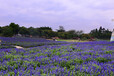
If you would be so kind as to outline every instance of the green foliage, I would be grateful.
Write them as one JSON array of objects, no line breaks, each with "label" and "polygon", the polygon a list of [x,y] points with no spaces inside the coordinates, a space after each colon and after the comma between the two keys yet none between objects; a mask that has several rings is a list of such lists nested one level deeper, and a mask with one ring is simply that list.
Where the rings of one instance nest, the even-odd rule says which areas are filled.
[{"label": "green foliage", "polygon": [[14,66],[12,65],[16,64],[16,61],[9,60],[11,61],[7,62],[7,66],[8,65]]},{"label": "green foliage", "polygon": [[92,65],[94,66],[98,69],[101,67],[95,64]]},{"label": "green foliage", "polygon": [[43,74],[43,70],[41,69],[40,68],[40,73]]},{"label": "green foliage", "polygon": [[3,58],[0,58],[0,62],[3,62]]},{"label": "green foliage", "polygon": [[39,67],[40,67],[41,63],[37,61],[35,64]]},{"label": "green foliage", "polygon": [[101,39],[110,39],[111,33],[112,32],[107,29],[106,31],[106,29],[101,27],[98,29],[90,30],[92,31],[88,34],[84,34],[82,30],[78,31],[73,30],[65,31],[64,27],[63,26],[59,26],[59,30],[58,28],[57,32],[52,30],[52,28],[48,27],[43,27],[37,28],[31,27],[27,28],[23,26],[21,28],[18,24],[12,23],[11,22],[8,26],[0,27],[0,36],[10,37],[14,35],[16,36],[19,32],[22,36],[30,37],[28,36],[39,37],[47,38],[58,37],[64,39],[79,39],[77,38],[84,40],[90,39],[91,37]]},{"label": "green foliage", "polygon": [[23,35],[29,35],[29,32],[27,28],[23,26],[24,27],[20,27],[19,33]]},{"label": "green foliage", "polygon": [[101,27],[98,29],[91,30],[90,35],[93,37],[100,39],[110,39],[111,35],[111,30],[110,32],[107,28],[107,30],[104,28]]},{"label": "green foliage", "polygon": [[73,64],[71,67],[70,65],[70,70],[74,70],[75,68],[75,66]]},{"label": "green foliage", "polygon": [[0,66],[0,71],[3,70],[7,70],[8,69],[7,66],[3,65],[4,66]]},{"label": "green foliage", "polygon": [[93,53],[91,52],[89,52],[89,55],[93,55]]},{"label": "green foliage", "polygon": [[112,60],[110,59],[108,59],[99,57],[95,59],[97,60],[95,61],[98,61],[100,63],[104,63]]},{"label": "green foliage", "polygon": [[10,27],[12,28],[13,32],[13,34],[18,34],[19,30],[19,25],[14,23],[10,23],[9,26]]},{"label": "green foliage", "polygon": [[76,57],[76,59],[68,61],[64,61],[60,62],[59,66],[60,65],[62,67],[66,67],[68,69],[74,69],[74,66],[70,66],[74,63],[72,62],[80,64],[84,63],[83,62],[83,60],[81,59],[77,59]]},{"label": "green foliage", "polygon": [[9,55],[5,55],[4,58],[9,59],[14,59],[14,55],[10,54]]},{"label": "green foliage", "polygon": [[77,63],[82,64],[83,62],[84,61],[80,58],[81,59],[76,58],[75,60],[74,58],[74,63]]},{"label": "green foliage", "polygon": [[56,49],[51,50],[52,53],[55,54],[56,53]]},{"label": "green foliage", "polygon": [[49,27],[40,27],[39,30],[51,30],[51,31],[53,30]]},{"label": "green foliage", "polygon": [[59,52],[57,52],[56,55],[60,56],[62,54]]},{"label": "green foliage", "polygon": [[44,53],[37,53],[36,56],[38,57],[44,55]]},{"label": "green foliage", "polygon": [[31,53],[35,53],[35,51],[33,50],[28,51]]},{"label": "green foliage", "polygon": [[80,63],[81,64],[82,63],[80,59],[80,61],[76,61],[74,62],[74,60],[69,60],[71,61],[64,61],[60,62],[59,66],[60,64],[60,66],[68,69],[72,70],[76,67],[73,65],[73,62],[76,63]]},{"label": "green foliage", "polygon": [[79,49],[76,49],[76,51],[80,51],[79,52],[83,50]]},{"label": "green foliage", "polygon": [[91,52],[84,52],[85,56],[86,54],[90,55],[93,55],[93,53]]},{"label": "green foliage", "polygon": [[105,51],[106,54],[112,54],[112,51]]},{"label": "green foliage", "polygon": [[55,61],[54,66],[57,66],[59,64],[56,62]]},{"label": "green foliage", "polygon": [[60,32],[65,32],[64,27],[63,26],[59,26],[59,30],[56,31]]},{"label": "green foliage", "polygon": [[16,74],[13,72],[9,72],[9,74],[10,76],[14,76]]},{"label": "green foliage", "polygon": [[24,56],[24,52],[19,53],[23,56]]},{"label": "green foliage", "polygon": [[43,73],[42,72],[41,76],[47,76],[47,74]]},{"label": "green foliage", "polygon": [[82,34],[82,40],[86,40],[91,38],[90,34]]},{"label": "green foliage", "polygon": [[71,64],[70,66],[71,62],[72,61],[66,61],[68,62],[62,61],[60,64],[61,67],[67,67],[65,68],[70,69],[70,68]]},{"label": "green foliage", "polygon": [[74,50],[76,49],[72,46],[70,46],[70,49]]},{"label": "green foliage", "polygon": [[2,27],[0,25],[0,35],[2,32]]},{"label": "green foliage", "polygon": [[18,69],[19,65],[18,67],[18,64],[15,64],[14,67],[14,69]]},{"label": "green foliage", "polygon": [[84,60],[88,62],[92,60],[91,58],[87,58],[88,59]]},{"label": "green foliage", "polygon": [[13,36],[13,29],[11,27],[7,26],[3,27],[2,28],[2,35],[6,37],[10,37]]},{"label": "green foliage", "polygon": [[30,35],[35,36],[37,36],[39,33],[36,28],[30,27],[28,29]]},{"label": "green foliage", "polygon": [[9,48],[14,48],[14,46],[6,45],[2,45],[1,47],[0,45],[0,49]]}]

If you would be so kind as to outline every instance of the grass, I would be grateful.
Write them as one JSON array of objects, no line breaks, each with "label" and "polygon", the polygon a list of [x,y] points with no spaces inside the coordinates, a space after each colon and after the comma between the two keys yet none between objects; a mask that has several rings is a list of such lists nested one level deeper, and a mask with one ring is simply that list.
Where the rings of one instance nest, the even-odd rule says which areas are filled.
[{"label": "grass", "polygon": [[82,40],[70,39],[57,39],[57,41],[61,41],[72,42],[89,42],[86,40]]}]

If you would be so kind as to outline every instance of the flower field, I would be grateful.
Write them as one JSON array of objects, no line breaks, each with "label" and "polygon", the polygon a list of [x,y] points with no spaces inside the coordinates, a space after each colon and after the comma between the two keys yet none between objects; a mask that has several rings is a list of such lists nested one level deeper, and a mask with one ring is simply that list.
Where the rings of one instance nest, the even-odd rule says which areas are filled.
[{"label": "flower field", "polygon": [[[65,42],[61,42],[47,41],[44,45],[36,47],[32,47],[28,49],[24,49],[8,48],[0,49],[0,75],[3,76],[114,76],[114,42],[101,41],[87,42],[81,42],[83,43],[77,42],[67,43]],[[49,45],[46,44],[54,42],[52,43],[60,43],[56,45],[53,44]],[[11,40],[11,41],[13,45],[13,40]],[[37,42],[35,41],[31,41],[32,42]],[[45,43],[45,41],[40,41],[43,42]],[[28,43],[29,46],[30,43]],[[25,45],[26,47],[26,44]]]},{"label": "flower field", "polygon": [[58,42],[53,41],[40,38],[23,38],[13,37],[15,38],[7,37],[0,37],[1,42],[2,40],[0,48],[14,48],[14,46],[17,46],[15,45],[20,46],[21,46],[25,48],[33,47],[45,45],[54,45],[63,44],[67,42],[62,42],[58,41]]}]

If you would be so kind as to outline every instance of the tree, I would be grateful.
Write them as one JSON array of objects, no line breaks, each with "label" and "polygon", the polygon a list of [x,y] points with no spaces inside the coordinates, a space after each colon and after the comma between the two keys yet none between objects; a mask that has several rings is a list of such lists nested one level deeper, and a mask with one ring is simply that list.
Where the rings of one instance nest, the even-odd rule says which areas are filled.
[{"label": "tree", "polygon": [[91,37],[99,38],[99,30],[98,29],[93,29],[93,31],[92,29],[90,33]]},{"label": "tree", "polygon": [[9,26],[10,27],[12,28],[13,32],[13,34],[18,34],[19,30],[19,25],[14,23],[10,23]]},{"label": "tree", "polygon": [[107,28],[107,31],[104,27],[103,29],[100,25],[100,28],[98,29],[91,30],[90,35],[93,37],[100,39],[110,39],[111,35],[111,30],[110,32]]},{"label": "tree", "polygon": [[2,27],[0,27],[0,34],[2,31]]},{"label": "tree", "polygon": [[64,39],[65,39],[65,32],[58,32],[58,37]]},{"label": "tree", "polygon": [[39,30],[51,30],[51,31],[53,30],[49,27],[40,27]]},{"label": "tree", "polygon": [[63,26],[59,26],[59,30],[56,31],[58,32],[65,32],[64,27]]},{"label": "tree", "polygon": [[29,32],[27,28],[23,26],[24,27],[20,27],[19,33],[23,35],[29,35]]},{"label": "tree", "polygon": [[50,38],[51,37],[50,33],[52,33],[52,29],[49,27],[39,27],[41,28],[37,28],[37,33],[38,33],[40,37]]},{"label": "tree", "polygon": [[10,37],[13,36],[13,29],[11,27],[7,26],[3,27],[2,28],[2,35],[6,37]]},{"label": "tree", "polygon": [[66,31],[70,34],[76,34],[76,31],[74,30],[73,30]]},{"label": "tree", "polygon": [[75,30],[70,30],[68,31],[67,32],[67,38],[69,39],[70,38],[71,39],[77,37],[77,34]]},{"label": "tree", "polygon": [[30,35],[35,36],[39,35],[38,34],[37,29],[32,27],[29,27],[28,30]]},{"label": "tree", "polygon": [[82,34],[82,38],[85,39],[90,39],[91,38],[90,34]]},{"label": "tree", "polygon": [[78,35],[82,35],[83,33],[83,31],[81,29],[80,31],[76,31],[77,36]]}]

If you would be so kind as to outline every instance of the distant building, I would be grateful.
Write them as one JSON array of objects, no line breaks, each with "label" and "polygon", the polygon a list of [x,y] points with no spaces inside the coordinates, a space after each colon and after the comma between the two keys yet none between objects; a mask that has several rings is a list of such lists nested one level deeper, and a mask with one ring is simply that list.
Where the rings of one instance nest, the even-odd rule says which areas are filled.
[{"label": "distant building", "polygon": [[114,28],[113,30],[110,41],[114,41]]}]

